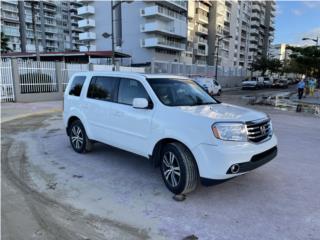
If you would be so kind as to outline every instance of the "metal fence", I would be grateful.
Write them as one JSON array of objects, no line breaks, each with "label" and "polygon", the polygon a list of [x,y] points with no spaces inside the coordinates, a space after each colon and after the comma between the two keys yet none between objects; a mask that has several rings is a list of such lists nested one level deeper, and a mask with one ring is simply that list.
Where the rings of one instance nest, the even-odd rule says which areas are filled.
[{"label": "metal fence", "polygon": [[15,101],[14,88],[14,86],[12,74],[12,70],[11,61],[9,60],[1,60],[0,64],[1,62],[0,69],[1,67],[0,86],[1,102],[11,102]]},{"label": "metal fence", "polygon": [[[215,73],[216,69],[215,66],[204,65],[188,64],[174,62],[158,61],[153,61],[149,70],[150,73],[161,73],[188,76],[198,75],[208,77],[215,77]],[[218,76],[225,77],[246,77],[248,73],[245,68],[238,68],[218,66],[218,70],[217,72]]]},{"label": "metal fence", "polygon": [[35,93],[54,92],[58,92],[58,84],[56,74],[55,62],[48,62],[40,61],[42,62],[26,61],[18,61],[18,72],[20,80],[20,85],[21,93]]},{"label": "metal fence", "polygon": [[79,72],[88,71],[89,69],[89,65],[87,64],[77,64],[63,63],[62,72],[62,79],[63,91],[64,91],[67,85],[69,80],[72,76],[74,74]]}]

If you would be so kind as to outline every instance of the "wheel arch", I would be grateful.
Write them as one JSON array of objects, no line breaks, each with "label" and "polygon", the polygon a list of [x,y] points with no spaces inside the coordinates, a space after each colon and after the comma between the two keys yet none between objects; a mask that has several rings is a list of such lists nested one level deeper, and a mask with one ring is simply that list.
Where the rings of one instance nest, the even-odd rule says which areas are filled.
[{"label": "wheel arch", "polygon": [[160,158],[161,152],[163,148],[165,145],[170,143],[177,142],[181,144],[187,148],[192,155],[195,161],[195,163],[198,169],[198,166],[197,161],[195,158],[191,150],[188,146],[188,145],[181,141],[175,138],[171,138],[167,137],[169,138],[164,138],[159,140],[155,145],[153,149],[152,154],[150,157],[154,166],[155,167],[159,167],[161,159]]}]

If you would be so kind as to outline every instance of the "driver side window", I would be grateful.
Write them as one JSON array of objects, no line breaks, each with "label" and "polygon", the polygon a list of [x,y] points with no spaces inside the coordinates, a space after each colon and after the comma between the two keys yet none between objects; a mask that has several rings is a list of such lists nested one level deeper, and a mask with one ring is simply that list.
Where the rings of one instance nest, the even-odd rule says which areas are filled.
[{"label": "driver side window", "polygon": [[144,98],[148,100],[149,102],[151,101],[149,96],[142,84],[136,80],[128,79],[124,78],[120,80],[118,96],[118,103],[129,105],[133,105],[133,99],[136,98]]}]

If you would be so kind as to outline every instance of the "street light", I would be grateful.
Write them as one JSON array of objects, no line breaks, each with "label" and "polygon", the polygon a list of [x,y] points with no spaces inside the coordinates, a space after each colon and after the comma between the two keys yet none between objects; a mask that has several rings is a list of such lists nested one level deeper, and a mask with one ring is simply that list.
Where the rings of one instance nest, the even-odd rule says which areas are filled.
[{"label": "street light", "polygon": [[302,40],[311,40],[315,42],[317,47],[319,44],[319,37],[318,35],[315,39],[311,38],[302,38]]},{"label": "street light", "polygon": [[117,2],[115,5],[113,0],[111,0],[110,5],[111,3],[111,29],[112,51],[112,71],[116,70],[115,69],[115,57],[114,40],[114,9],[123,3],[129,3],[133,2],[133,0],[129,1],[117,1]]},{"label": "street light", "polygon": [[218,37],[217,38],[216,54],[216,61],[215,65],[216,63],[215,74],[216,80],[218,80],[218,65],[219,49],[220,41],[224,40],[225,39],[229,39],[233,37],[230,35],[226,35],[228,36]]}]

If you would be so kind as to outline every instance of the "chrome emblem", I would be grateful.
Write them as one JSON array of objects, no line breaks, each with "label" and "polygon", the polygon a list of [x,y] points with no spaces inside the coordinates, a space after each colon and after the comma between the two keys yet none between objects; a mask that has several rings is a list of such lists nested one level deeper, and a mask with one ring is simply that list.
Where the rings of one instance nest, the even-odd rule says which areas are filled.
[{"label": "chrome emblem", "polygon": [[265,135],[266,133],[266,127],[265,126],[261,126],[260,129],[262,135]]}]

